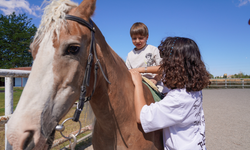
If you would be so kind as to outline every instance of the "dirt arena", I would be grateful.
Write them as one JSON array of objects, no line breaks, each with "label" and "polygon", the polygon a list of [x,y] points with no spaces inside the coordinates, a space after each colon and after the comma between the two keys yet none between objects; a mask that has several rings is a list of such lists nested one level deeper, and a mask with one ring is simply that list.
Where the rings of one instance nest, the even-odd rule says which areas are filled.
[{"label": "dirt arena", "polygon": [[[206,127],[206,146],[207,150],[246,150],[250,149],[250,89],[204,89],[203,92],[203,106],[205,115]],[[92,150],[92,146],[87,146],[87,148],[84,147],[85,150]]]},{"label": "dirt arena", "polygon": [[205,115],[206,127],[206,146],[208,150],[245,150],[250,149],[250,89],[215,89],[211,90],[207,89],[208,90],[203,90],[203,106]]}]

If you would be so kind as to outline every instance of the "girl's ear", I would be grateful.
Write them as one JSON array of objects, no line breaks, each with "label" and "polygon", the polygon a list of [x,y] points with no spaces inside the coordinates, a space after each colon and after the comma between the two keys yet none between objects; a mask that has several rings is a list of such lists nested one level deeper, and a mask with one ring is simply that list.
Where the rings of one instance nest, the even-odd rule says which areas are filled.
[{"label": "girl's ear", "polygon": [[79,16],[85,17],[89,19],[94,13],[96,6],[96,0],[83,0],[79,6],[77,7],[76,12],[78,15],[79,13]]}]

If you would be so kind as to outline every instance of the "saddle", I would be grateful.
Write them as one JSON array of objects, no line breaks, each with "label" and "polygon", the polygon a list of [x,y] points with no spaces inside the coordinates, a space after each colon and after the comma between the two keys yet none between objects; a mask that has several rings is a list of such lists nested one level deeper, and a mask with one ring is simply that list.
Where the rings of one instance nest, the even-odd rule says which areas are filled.
[{"label": "saddle", "polygon": [[161,93],[153,82],[147,78],[143,76],[142,77],[142,82],[149,88],[151,92],[155,102],[158,102],[163,99],[164,95]]}]

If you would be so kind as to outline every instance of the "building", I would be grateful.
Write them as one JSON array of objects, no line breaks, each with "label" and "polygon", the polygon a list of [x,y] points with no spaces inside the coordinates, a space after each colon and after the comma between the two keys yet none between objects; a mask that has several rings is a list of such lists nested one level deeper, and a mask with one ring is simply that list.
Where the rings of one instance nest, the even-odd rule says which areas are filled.
[{"label": "building", "polygon": [[[14,87],[24,87],[26,85],[28,78],[22,77],[20,78],[16,78],[12,79],[14,80]],[[22,70],[31,71],[31,67],[21,67],[17,68],[12,68],[9,70]]]}]

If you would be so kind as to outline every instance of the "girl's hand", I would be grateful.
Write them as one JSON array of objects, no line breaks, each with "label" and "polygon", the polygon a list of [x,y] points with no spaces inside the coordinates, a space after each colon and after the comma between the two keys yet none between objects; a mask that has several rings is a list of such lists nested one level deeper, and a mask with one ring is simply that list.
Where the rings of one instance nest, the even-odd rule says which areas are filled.
[{"label": "girl's hand", "polygon": [[134,70],[129,70],[130,74],[131,72],[132,80],[135,86],[143,84],[142,83],[142,79],[141,75],[138,71]]},{"label": "girl's hand", "polygon": [[141,74],[137,71],[133,70],[129,70],[131,74],[132,78],[132,80],[135,86],[134,91],[134,103],[135,107],[136,119],[137,123],[140,123],[140,113],[143,106],[147,104],[146,103],[144,95],[142,83],[142,79]]}]

